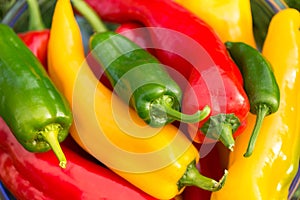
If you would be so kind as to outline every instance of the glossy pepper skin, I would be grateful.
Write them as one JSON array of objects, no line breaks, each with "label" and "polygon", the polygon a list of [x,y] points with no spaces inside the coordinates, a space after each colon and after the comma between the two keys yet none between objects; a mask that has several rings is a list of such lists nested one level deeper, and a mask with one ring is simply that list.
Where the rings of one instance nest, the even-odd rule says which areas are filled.
[{"label": "glossy pepper skin", "polygon": [[195,123],[204,119],[210,114],[210,107],[205,107],[203,111],[198,111],[191,115],[187,115],[180,112],[182,96],[182,92],[179,86],[170,76],[165,68],[153,55],[125,37],[107,29],[100,18],[91,7],[82,0],[72,0],[74,6],[89,22],[92,26],[95,32],[90,38],[89,43],[90,49],[93,56],[99,63],[110,82],[113,87],[114,92],[126,103],[133,107],[141,118],[148,124],[153,127],[161,127],[176,120],[187,123]]},{"label": "glossy pepper skin", "polygon": [[252,16],[250,4],[250,0],[214,0],[210,1],[200,0],[174,0],[178,3],[184,7],[190,10],[207,23],[216,31],[220,38],[223,42],[230,41],[237,41],[246,43],[253,47],[257,47],[254,38],[252,26]]},{"label": "glossy pepper skin", "polygon": [[[184,190],[185,185],[194,184],[200,187],[210,190],[219,190],[223,185],[225,180],[225,176],[218,182],[200,175],[194,165],[199,159],[197,150],[191,145],[189,140],[172,125],[167,125],[161,129],[156,129],[146,126],[145,122],[131,109],[115,96],[112,92],[99,82],[85,62],[84,52],[79,28],[76,22],[70,1],[66,0],[58,0],[56,4],[51,27],[50,38],[48,49],[48,65],[50,75],[55,82],[67,98],[72,107],[74,118],[74,123],[70,131],[71,134],[77,143],[81,145],[85,150],[105,164],[116,173],[145,192],[158,199],[171,199]],[[116,154],[114,147],[135,154],[146,153],[159,150],[167,146],[167,150],[154,157],[155,161],[149,162],[145,161],[145,156],[141,159],[129,159],[125,156]],[[153,170],[152,166],[158,164],[165,159],[174,161],[163,168]],[[145,138],[146,131],[155,131],[156,134],[149,138]],[[143,138],[131,136],[137,133],[143,133]],[[179,139],[171,145],[168,144],[173,141],[174,135]],[[129,130],[124,131],[120,123],[125,125]],[[152,170],[139,170],[150,166]],[[179,149],[182,145],[186,147],[183,152]],[[138,171],[131,169],[131,167],[140,168]],[[57,53],[57,45],[61,47]],[[175,155],[179,150],[180,156]],[[117,115],[113,112],[117,108]],[[108,138],[110,145],[106,144]],[[114,117],[119,117],[117,122]],[[88,108],[92,105],[93,109]]]},{"label": "glossy pepper skin", "polygon": [[280,103],[280,93],[279,88],[270,63],[258,50],[242,42],[225,42],[226,46],[231,56],[234,60],[238,66],[241,71],[242,75],[244,79],[244,87],[250,102],[250,112],[256,115],[257,119],[254,127],[253,132],[250,138],[248,147],[246,153],[243,155],[247,157],[252,154],[259,131],[265,117],[277,111]]},{"label": "glossy pepper skin", "polygon": [[[154,0],[150,1],[138,0],[85,0],[98,14],[103,20],[114,22],[122,23],[131,21],[135,21],[147,27],[153,27],[167,29],[177,32],[177,31],[189,37],[204,48],[215,63],[216,65],[220,65],[226,71],[231,71],[236,77],[241,84],[243,81],[240,73],[234,62],[229,57],[225,46],[211,26],[195,15],[175,2],[168,0]],[[189,46],[185,46],[185,42],[177,39],[169,40],[173,36],[165,33],[167,32],[153,31],[151,32],[151,38],[156,49],[156,55],[162,63],[176,70],[187,79],[188,79],[193,67],[198,68],[201,66],[193,66],[183,58],[174,53],[163,50],[165,49],[174,51],[177,53],[182,51],[179,50],[187,51]],[[192,51],[188,51],[196,58],[200,57]]]},{"label": "glossy pepper skin", "polygon": [[220,199],[224,200],[231,199],[244,199],[246,193],[249,200],[266,199],[287,199],[289,187],[298,170],[300,146],[299,123],[299,113],[300,111],[299,98],[300,76],[299,78],[300,60],[300,34],[299,30],[300,20],[300,15],[298,11],[294,9],[286,9],[279,12],[272,18],[263,49],[262,53],[269,61],[273,67],[274,73],[278,83],[280,91],[280,103],[278,111],[267,117],[262,125],[261,130],[256,143],[255,150],[249,158],[244,158],[244,154],[255,122],[255,115],[249,114],[249,125],[242,135],[237,138],[236,143],[236,150],[230,154],[229,161],[229,175],[226,184],[222,190],[218,192],[213,192],[212,199]]},{"label": "glossy pepper skin", "polygon": [[26,151],[22,146],[15,138],[4,121],[0,118],[0,180],[9,190],[15,198],[24,200],[35,199],[51,200],[68,199],[80,200],[84,198],[92,200],[101,199],[110,199],[119,200],[123,199],[144,200],[154,200],[156,199],[146,194],[123,179],[104,167],[84,151],[69,137],[61,144],[62,148],[68,160],[67,168],[63,170],[57,166],[56,159],[52,153],[48,152],[38,154]]},{"label": "glossy pepper skin", "polygon": [[[143,120],[151,126],[156,127],[161,127],[176,120],[188,123],[195,123],[206,118],[210,112],[210,107],[205,107],[203,111],[198,111],[192,115],[186,115],[180,112],[181,107],[182,93],[181,89],[173,79],[169,75],[162,64],[153,56],[151,54],[123,36],[114,32],[106,31],[97,33],[91,36],[90,43],[91,52],[93,55],[100,63],[114,88],[114,90],[124,101],[129,103]],[[106,50],[110,48],[110,52]]]},{"label": "glossy pepper skin", "polygon": [[[233,101],[226,101],[227,103],[234,102],[226,106],[226,110],[221,110],[231,115],[227,117],[217,117],[216,123],[224,121],[219,119],[227,118],[233,124],[231,128],[232,132],[227,131],[227,136],[224,135],[226,146],[233,149],[234,141],[231,135],[240,125],[245,123],[245,119],[249,111],[249,103],[245,92],[242,86],[243,82],[241,74],[238,68],[228,54],[225,46],[212,28],[202,20],[186,9],[174,2],[166,0],[161,1],[155,0],[151,1],[133,0],[120,0],[116,1],[108,0],[104,1],[86,0],[87,3],[105,20],[116,22],[126,22],[132,20],[137,21],[148,27],[164,28],[168,30],[177,31],[189,37],[204,49],[205,53],[194,51],[188,51],[188,55],[197,65],[194,66],[183,58],[174,53],[163,50],[168,49],[177,52],[186,52],[191,46],[185,46],[185,42],[178,39],[170,40],[172,36],[165,32],[156,32],[150,28],[151,38],[155,48],[155,54],[159,61],[177,71],[187,80],[189,80],[189,84],[185,81],[178,81],[175,76],[170,75],[180,84],[180,86],[186,90],[187,85],[197,85],[200,81],[202,86],[195,90],[191,90],[193,96],[198,95],[199,90],[206,90],[205,96],[200,98],[198,102],[193,100],[196,105],[191,108],[184,109],[187,103],[183,101],[182,109],[184,113],[194,113],[198,110],[202,110],[204,106],[209,105],[214,113],[220,108],[215,108],[208,100],[212,98],[205,81],[201,76],[199,72],[203,69],[209,70],[217,66],[218,73],[226,79],[224,84],[227,89],[228,99],[233,98]],[[200,132],[195,136],[195,131],[199,124],[195,124],[192,135],[196,142],[203,142],[205,137]],[[198,58],[202,56],[209,56],[210,60],[205,62]],[[188,94],[184,91],[184,96],[190,96]],[[192,70],[194,75],[190,78]],[[221,98],[223,103],[225,98]],[[219,138],[218,134],[215,138]]]},{"label": "glossy pepper skin", "polygon": [[69,105],[61,93],[57,89],[38,60],[16,34],[8,25],[0,24],[0,64],[1,76],[0,81],[1,95],[0,114],[15,135],[18,140],[28,151],[37,152],[43,152],[52,149],[59,159],[61,168],[66,166],[66,159],[58,143],[63,141],[68,134],[69,129],[72,123],[72,114]]},{"label": "glossy pepper skin", "polygon": [[45,68],[47,65],[47,48],[49,37],[49,29],[46,29],[46,28],[42,20],[41,14],[38,6],[39,6],[37,1],[35,0],[27,0],[29,13],[29,27],[27,32],[19,33],[18,34],[18,35],[26,45],[40,61]]}]

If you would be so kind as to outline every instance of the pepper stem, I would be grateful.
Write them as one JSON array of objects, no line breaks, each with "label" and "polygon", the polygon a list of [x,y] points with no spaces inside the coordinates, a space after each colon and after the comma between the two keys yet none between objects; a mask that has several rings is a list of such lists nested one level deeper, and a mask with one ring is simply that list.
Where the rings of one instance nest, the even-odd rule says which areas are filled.
[{"label": "pepper stem", "polygon": [[233,137],[232,134],[232,128],[231,124],[225,123],[224,122],[221,126],[220,138],[218,139],[231,151],[233,151],[234,146],[235,142]]},{"label": "pepper stem", "polygon": [[225,170],[224,174],[220,180],[218,181],[215,180],[204,176],[200,174],[197,168],[196,169],[195,161],[193,161],[193,162],[189,164],[186,171],[177,184],[178,184],[178,189],[180,190],[182,187],[187,186],[195,186],[203,189],[206,190],[214,192],[219,190],[224,186],[228,172],[229,171]]},{"label": "pepper stem", "polygon": [[246,152],[244,155],[244,157],[248,157],[252,154],[257,138],[259,132],[264,118],[267,116],[270,111],[269,107],[267,105],[263,104],[264,105],[259,105],[257,111],[257,116],[254,128],[251,135]]},{"label": "pepper stem", "polygon": [[210,116],[209,120],[204,123],[200,129],[207,137],[217,140],[220,140],[229,150],[233,151],[233,150],[235,143],[233,136],[233,134],[237,129],[240,125],[240,120],[233,114],[225,114],[221,113],[216,115]]},{"label": "pepper stem", "polygon": [[80,13],[89,23],[96,33],[97,32],[103,32],[107,31],[107,29],[105,25],[97,14],[85,1],[81,0],[71,0],[71,1],[74,6]]},{"label": "pepper stem", "polygon": [[211,110],[209,106],[205,106],[202,110],[199,110],[195,113],[191,115],[185,114],[178,111],[169,106],[164,106],[165,111],[168,116],[176,120],[186,123],[196,123],[203,120],[204,119],[209,115]]},{"label": "pepper stem", "polygon": [[59,161],[59,166],[62,168],[66,168],[66,162],[67,164],[66,158],[62,150],[58,140],[58,136],[59,132],[61,129],[62,128],[61,125],[54,123],[55,124],[50,124],[45,127],[44,130],[42,130],[39,132],[49,144],[54,152]]},{"label": "pepper stem", "polygon": [[29,10],[29,25],[28,29],[31,30],[41,30],[45,29],[45,26],[42,20],[42,18],[37,0],[27,0],[27,2]]},{"label": "pepper stem", "polygon": [[176,103],[178,102],[174,100],[174,97],[167,95],[163,95],[163,96],[152,101],[150,106],[151,112],[153,116],[158,115],[162,116],[163,115],[168,118],[173,120],[177,120],[186,123],[196,123],[206,118],[210,114],[211,110],[209,106],[205,106],[201,111],[199,110],[195,113],[191,115],[181,113],[181,112],[176,109],[177,107],[179,110],[179,103]]}]

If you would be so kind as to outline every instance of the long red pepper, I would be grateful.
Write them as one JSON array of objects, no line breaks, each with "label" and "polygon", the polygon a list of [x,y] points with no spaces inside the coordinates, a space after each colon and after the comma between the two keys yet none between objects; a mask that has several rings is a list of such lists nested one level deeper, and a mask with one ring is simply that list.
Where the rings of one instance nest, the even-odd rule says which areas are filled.
[{"label": "long red pepper", "polygon": [[[176,70],[177,74],[172,74],[172,69],[170,72],[183,88],[187,88],[184,94],[185,98],[183,102],[183,112],[192,113],[196,110],[203,109],[204,105],[208,105],[213,109],[210,118],[200,124],[195,124],[189,125],[190,135],[197,142],[204,142],[219,139],[229,148],[232,149],[234,144],[232,133],[234,133],[234,137],[241,133],[246,122],[246,117],[249,112],[249,102],[246,94],[243,88],[243,82],[241,74],[238,68],[227,53],[226,48],[213,29],[204,22],[189,11],[172,1],[166,0],[153,0],[149,1],[139,0],[84,0],[105,20],[121,23],[132,21],[136,21],[149,28],[155,50],[155,54],[162,63]],[[181,77],[175,77],[179,73],[188,81],[184,81]]]},{"label": "long red pepper", "polygon": [[36,154],[25,150],[18,142],[10,131],[4,121],[0,117],[0,180],[17,199],[24,200],[34,199],[45,200],[53,200],[66,199],[79,200],[84,199],[95,200],[104,199],[119,200],[123,199],[140,200],[154,200],[154,198],[141,191],[94,160],[86,153],[69,137],[61,144],[63,150],[68,160],[68,164],[65,170],[57,167],[57,159],[54,154],[48,152]]},{"label": "long red pepper", "polygon": [[47,49],[50,33],[49,29],[46,28],[42,20],[40,11],[38,5],[39,7],[37,0],[27,0],[29,13],[29,27],[27,32],[19,33],[18,35],[22,40],[40,61],[46,68],[47,65]]}]

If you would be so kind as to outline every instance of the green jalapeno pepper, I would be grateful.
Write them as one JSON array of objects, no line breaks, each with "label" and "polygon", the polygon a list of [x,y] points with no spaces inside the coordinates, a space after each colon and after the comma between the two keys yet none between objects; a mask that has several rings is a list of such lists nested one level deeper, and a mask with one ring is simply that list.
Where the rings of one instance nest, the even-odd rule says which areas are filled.
[{"label": "green jalapeno pepper", "polygon": [[66,137],[73,120],[71,110],[64,97],[58,91],[54,85],[40,62],[12,29],[8,25],[0,24],[0,89],[1,93],[0,98],[0,115],[7,124],[19,142],[23,145],[25,149],[31,152],[44,152],[52,149],[59,160],[62,168],[66,167],[66,159],[60,147],[59,142],[63,141]]},{"label": "green jalapeno pepper", "polygon": [[278,85],[273,72],[271,64],[266,59],[258,50],[242,42],[225,42],[226,46],[231,56],[236,63],[240,70],[244,79],[244,84],[245,90],[249,99],[250,105],[250,112],[257,115],[256,122],[248,145],[247,150],[244,156],[247,157],[251,155],[254,148],[257,137],[262,123],[264,118],[269,115],[277,111],[279,107],[280,99],[280,93]]},{"label": "green jalapeno pepper", "polygon": [[210,114],[210,109],[208,106],[192,115],[184,114],[180,112],[182,96],[182,91],[175,81],[171,78],[162,64],[153,56],[148,52],[137,45],[122,35],[109,31],[94,33],[90,39],[90,47],[92,50],[92,54],[104,69],[106,75],[114,88],[114,90],[124,101],[129,103],[137,112],[142,119],[151,126],[156,127],[160,127],[175,120],[190,123],[194,123],[204,119]]}]

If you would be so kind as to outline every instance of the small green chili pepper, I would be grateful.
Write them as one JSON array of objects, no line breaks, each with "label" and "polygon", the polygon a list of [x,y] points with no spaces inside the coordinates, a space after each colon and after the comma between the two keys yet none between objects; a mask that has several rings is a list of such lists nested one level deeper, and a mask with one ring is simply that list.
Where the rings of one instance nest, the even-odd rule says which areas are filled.
[{"label": "small green chili pepper", "polygon": [[160,127],[175,120],[190,123],[195,123],[206,118],[210,113],[210,109],[208,106],[204,108],[202,112],[199,111],[192,115],[183,114],[179,111],[181,108],[182,92],[180,88],[174,80],[169,75],[162,64],[153,56],[148,52],[137,45],[125,37],[114,32],[107,31],[93,34],[90,39],[90,46],[93,55],[103,68],[116,93],[121,98],[132,106],[143,120],[151,126],[156,127]]},{"label": "small green chili pepper", "polygon": [[252,154],[259,131],[264,118],[269,115],[277,111],[279,107],[280,99],[280,93],[278,85],[273,72],[271,64],[267,61],[259,51],[252,47],[244,43],[240,42],[225,42],[226,46],[231,56],[236,63],[240,70],[244,79],[244,87],[250,102],[250,112],[257,115],[256,121],[248,146],[246,153],[244,155],[246,158]]},{"label": "small green chili pepper", "polygon": [[44,152],[52,149],[59,160],[62,168],[66,167],[66,159],[59,144],[62,141],[66,138],[73,120],[71,110],[64,97],[59,92],[54,85],[40,62],[10,27],[4,24],[0,24],[0,113],[1,116],[17,139],[24,147],[27,150],[31,152]]}]

